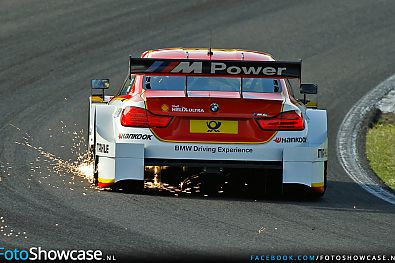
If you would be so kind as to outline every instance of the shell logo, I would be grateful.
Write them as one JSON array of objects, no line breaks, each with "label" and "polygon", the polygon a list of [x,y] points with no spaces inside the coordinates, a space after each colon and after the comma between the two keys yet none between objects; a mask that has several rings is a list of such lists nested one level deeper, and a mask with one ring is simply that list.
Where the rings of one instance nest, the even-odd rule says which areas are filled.
[{"label": "shell logo", "polygon": [[168,112],[169,110],[169,106],[166,104],[164,104],[161,106],[161,110],[164,112]]}]

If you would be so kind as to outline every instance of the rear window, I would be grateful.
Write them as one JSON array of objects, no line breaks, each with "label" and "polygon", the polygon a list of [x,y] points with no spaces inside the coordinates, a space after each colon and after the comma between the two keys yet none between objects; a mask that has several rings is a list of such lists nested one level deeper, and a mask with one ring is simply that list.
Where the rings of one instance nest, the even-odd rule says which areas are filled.
[{"label": "rear window", "polygon": [[143,84],[144,89],[157,90],[184,90],[186,84],[188,91],[233,91],[237,92],[240,91],[241,83],[242,81],[243,92],[275,93],[281,92],[281,85],[279,79],[261,78],[238,78],[216,77],[196,77],[174,76],[145,76]]}]

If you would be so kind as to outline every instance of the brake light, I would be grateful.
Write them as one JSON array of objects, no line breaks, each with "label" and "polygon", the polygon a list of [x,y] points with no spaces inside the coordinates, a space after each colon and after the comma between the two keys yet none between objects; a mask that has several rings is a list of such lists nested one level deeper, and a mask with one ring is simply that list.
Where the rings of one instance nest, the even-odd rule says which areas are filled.
[{"label": "brake light", "polygon": [[121,123],[123,126],[134,127],[142,127],[147,128],[154,127],[158,127],[162,128],[168,125],[172,118],[168,116],[163,116],[154,114],[147,110],[143,108],[137,107],[128,107],[123,110],[121,118]]},{"label": "brake light", "polygon": [[292,111],[287,111],[289,112],[285,112],[281,113],[274,117],[268,118],[262,118],[256,119],[257,122],[261,129],[266,130],[303,130],[304,128],[304,121],[302,116],[300,112]]}]

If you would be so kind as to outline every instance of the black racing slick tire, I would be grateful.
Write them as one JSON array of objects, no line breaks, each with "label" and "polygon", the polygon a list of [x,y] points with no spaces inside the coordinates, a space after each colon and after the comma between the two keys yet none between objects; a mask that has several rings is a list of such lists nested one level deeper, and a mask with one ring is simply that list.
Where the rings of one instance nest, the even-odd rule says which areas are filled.
[{"label": "black racing slick tire", "polygon": [[144,180],[125,180],[116,183],[113,188],[114,191],[127,193],[132,194],[140,194],[144,193]]},{"label": "black racing slick tire", "polygon": [[324,164],[324,181],[323,190],[315,189],[311,187],[299,184],[287,184],[283,185],[283,192],[286,197],[289,198],[297,200],[303,199],[304,200],[317,200],[321,198],[322,198],[326,191],[327,185],[327,161],[325,161]]}]

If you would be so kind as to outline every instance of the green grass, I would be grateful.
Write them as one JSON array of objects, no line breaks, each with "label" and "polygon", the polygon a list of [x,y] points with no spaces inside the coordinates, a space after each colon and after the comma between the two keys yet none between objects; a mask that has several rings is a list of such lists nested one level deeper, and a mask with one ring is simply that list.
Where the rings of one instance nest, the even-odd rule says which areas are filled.
[{"label": "green grass", "polygon": [[371,167],[377,175],[379,177],[391,188],[395,191],[395,126],[392,122],[382,118],[377,122],[373,128],[368,130],[366,141],[366,154],[369,161]]}]

